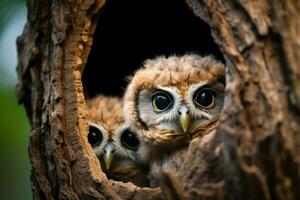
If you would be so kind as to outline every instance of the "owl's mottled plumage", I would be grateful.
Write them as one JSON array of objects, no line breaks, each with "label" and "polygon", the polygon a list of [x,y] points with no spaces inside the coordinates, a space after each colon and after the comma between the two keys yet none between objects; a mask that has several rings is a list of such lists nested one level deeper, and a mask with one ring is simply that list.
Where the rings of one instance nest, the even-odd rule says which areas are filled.
[{"label": "owl's mottled plumage", "polygon": [[196,137],[201,137],[208,133],[216,127],[218,123],[220,113],[223,106],[225,81],[224,70],[224,65],[209,56],[203,57],[194,54],[181,56],[161,57],[147,60],[141,68],[133,76],[130,83],[126,89],[124,102],[125,118],[145,142],[149,150],[148,159],[151,163],[159,161],[164,165],[167,158],[174,152],[182,148],[186,148],[190,141]]},{"label": "owl's mottled plumage", "polygon": [[124,121],[123,114],[123,106],[120,98],[112,97],[99,96],[87,101],[89,128],[88,139],[99,159],[102,169],[110,179],[126,182],[129,181],[142,186],[147,185],[147,181],[146,176],[148,168],[144,163],[142,158],[145,153],[143,141],[140,141],[138,137],[130,128],[128,124]]}]

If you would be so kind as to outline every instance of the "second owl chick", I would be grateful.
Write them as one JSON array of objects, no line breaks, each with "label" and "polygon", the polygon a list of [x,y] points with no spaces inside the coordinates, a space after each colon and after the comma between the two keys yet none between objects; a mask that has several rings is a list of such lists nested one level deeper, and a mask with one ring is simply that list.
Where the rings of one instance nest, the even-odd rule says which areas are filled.
[{"label": "second owl chick", "polygon": [[109,179],[126,182],[130,181],[137,185],[144,186],[148,185],[147,175],[148,171],[148,166],[145,165],[143,161],[144,154],[146,154],[143,141],[140,140],[136,133],[130,130],[130,128],[127,123],[125,123],[123,116],[123,108],[120,98],[112,97],[99,96],[87,101],[89,126],[88,141],[92,146],[100,162],[102,169],[106,174]]}]

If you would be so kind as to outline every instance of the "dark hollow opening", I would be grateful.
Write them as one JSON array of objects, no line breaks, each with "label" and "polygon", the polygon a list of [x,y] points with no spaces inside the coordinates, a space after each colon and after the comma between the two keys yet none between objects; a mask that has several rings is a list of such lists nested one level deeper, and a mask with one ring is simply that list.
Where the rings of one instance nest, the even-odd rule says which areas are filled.
[{"label": "dark hollow opening", "polygon": [[94,35],[94,41],[92,47],[82,78],[86,97],[92,97],[98,94],[122,96],[127,84],[126,77],[139,68],[145,59],[161,55],[181,55],[187,53],[196,53],[202,55],[212,54],[217,58],[222,60],[222,55],[218,47],[212,39],[208,25],[194,15],[191,9],[185,4],[184,0],[109,0],[102,9],[99,18],[96,31]]}]

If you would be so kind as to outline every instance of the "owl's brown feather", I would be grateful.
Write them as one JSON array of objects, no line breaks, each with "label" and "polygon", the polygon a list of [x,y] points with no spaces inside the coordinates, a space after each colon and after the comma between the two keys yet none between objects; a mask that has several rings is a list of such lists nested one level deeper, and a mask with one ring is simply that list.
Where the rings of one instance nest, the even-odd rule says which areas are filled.
[{"label": "owl's brown feather", "polygon": [[110,136],[114,134],[116,130],[120,127],[120,125],[124,123],[123,112],[123,107],[121,99],[117,97],[98,96],[98,97],[92,99],[87,101],[88,113],[88,117],[89,121],[91,121],[95,123],[100,123],[107,131]]}]

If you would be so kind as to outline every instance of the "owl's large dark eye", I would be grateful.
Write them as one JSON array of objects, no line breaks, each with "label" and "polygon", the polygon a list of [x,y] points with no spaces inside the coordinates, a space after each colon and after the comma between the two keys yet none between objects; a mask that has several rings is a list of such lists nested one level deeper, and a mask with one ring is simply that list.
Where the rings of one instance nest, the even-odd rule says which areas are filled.
[{"label": "owl's large dark eye", "polygon": [[121,138],[121,144],[127,148],[131,150],[136,150],[138,147],[140,143],[140,140],[138,138],[136,134],[127,129],[128,130],[125,130],[122,134],[120,140]]},{"label": "owl's large dark eye", "polygon": [[206,108],[210,108],[214,106],[216,102],[216,96],[215,92],[211,89],[207,88],[201,88],[195,93],[194,100],[195,104],[201,107]]},{"label": "owl's large dark eye", "polygon": [[93,147],[98,145],[102,142],[103,138],[103,136],[101,132],[97,127],[91,126],[89,127],[88,140],[89,142]]},{"label": "owl's large dark eye", "polygon": [[170,96],[166,93],[161,91],[157,92],[155,92],[152,96],[152,105],[154,109],[154,110],[159,112],[167,110],[171,105],[172,104],[172,100]]}]

